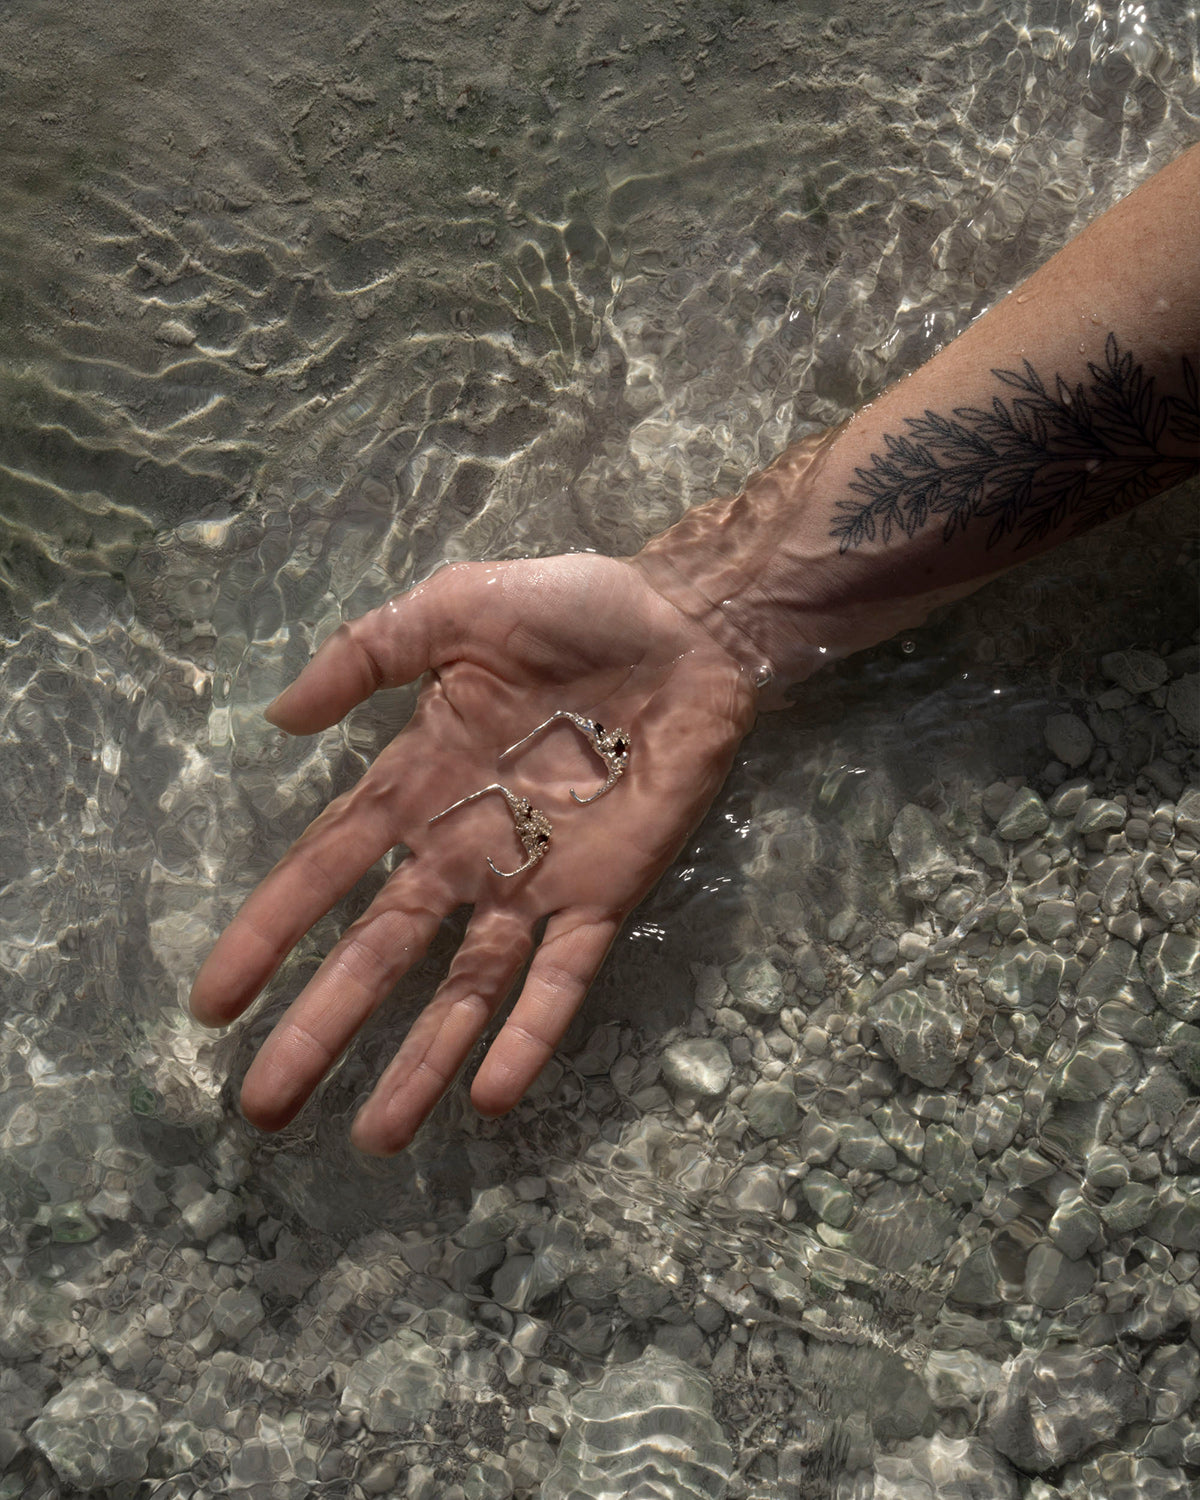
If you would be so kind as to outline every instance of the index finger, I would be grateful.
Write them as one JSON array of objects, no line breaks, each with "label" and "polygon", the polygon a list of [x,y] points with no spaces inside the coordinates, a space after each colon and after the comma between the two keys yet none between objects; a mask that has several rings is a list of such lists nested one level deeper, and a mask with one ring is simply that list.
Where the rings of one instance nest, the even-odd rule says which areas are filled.
[{"label": "index finger", "polygon": [[480,614],[485,608],[493,614],[504,606],[504,591],[488,587],[497,574],[494,568],[480,564],[452,564],[432,575],[429,579],[362,616],[341,624],[322,644],[292,684],[267,707],[266,716],[279,727],[293,734],[309,734],[328,727],[378,690],[406,684],[451,658],[470,632],[477,631]]},{"label": "index finger", "polygon": [[247,1008],[305,932],[350,890],[375,861],[405,837],[405,831],[418,821],[424,795],[419,765],[403,739],[393,740],[361,782],[330,804],[289,849],[244,902],[210,952],[194,982],[190,1000],[192,1014],[205,1025],[225,1025]]}]

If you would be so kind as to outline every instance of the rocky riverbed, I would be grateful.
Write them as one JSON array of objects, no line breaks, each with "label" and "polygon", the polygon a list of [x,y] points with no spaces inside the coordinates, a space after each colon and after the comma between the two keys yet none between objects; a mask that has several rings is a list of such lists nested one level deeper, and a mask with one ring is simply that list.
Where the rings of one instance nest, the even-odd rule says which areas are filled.
[{"label": "rocky riverbed", "polygon": [[[880,832],[894,896],[867,913],[836,912],[819,940],[791,941],[786,928],[727,964],[694,964],[679,1025],[654,1034],[606,1020],[549,1067],[534,1096],[503,1126],[474,1121],[460,1099],[445,1111],[467,1171],[451,1183],[453,1155],[417,1145],[405,1170],[379,1175],[378,1192],[424,1194],[423,1223],[340,1232],[333,1212],[296,1216],[310,1153],[256,1142],[227,1109],[219,1043],[177,1026],[146,1040],[132,1088],[51,1055],[28,1028],[6,1027],[3,1175],[15,1232],[3,1265],[0,1496],[52,1497],[72,1488],[118,1497],[398,1495],[420,1500],[596,1499],[636,1495],[1000,1500],[1185,1500],[1200,1479],[1196,1416],[1200,1382],[1200,786],[1195,774],[1196,642],[1162,654],[1136,649],[1102,656],[1094,701],[1044,717],[1045,762],[1036,776],[995,781],[957,809],[902,802]],[[1105,778],[1113,753],[1141,734],[1155,753],[1124,788]],[[776,855],[799,830],[765,815],[751,861]]]},{"label": "rocky riverbed", "polygon": [[591,547],[618,555],[918,367],[1086,223],[1194,140],[1200,111],[1194,18],[1176,3],[904,0],[592,0],[320,5],[27,0],[2,8],[0,394],[0,1500],[302,1500],[942,1500],[1183,1500],[1200,1486],[1200,1378],[1197,568],[1195,485],[1021,568],[902,639],[819,677],[748,740],[712,813],[622,935],[578,1022],[529,1099],[504,1121],[478,1120],[460,1085],[401,1159],[365,1163],[346,1144],[352,1112],[451,959],[464,924],[454,919],[295,1125],[268,1140],[239,1120],[237,1086],[257,1042],[385,872],[315,926],[256,1012],[224,1038],[199,1031],[182,1008],[199,960],[240,897],[401,726],[412,698],[385,694],[324,735],[287,742],[258,712],[328,630],[451,560]]}]

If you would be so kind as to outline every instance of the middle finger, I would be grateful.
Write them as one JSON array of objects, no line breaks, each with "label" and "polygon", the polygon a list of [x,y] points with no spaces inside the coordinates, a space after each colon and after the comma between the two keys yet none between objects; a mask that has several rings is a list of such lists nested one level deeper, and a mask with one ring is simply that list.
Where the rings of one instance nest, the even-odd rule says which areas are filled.
[{"label": "middle finger", "polygon": [[293,1119],[327,1071],[404,973],[425,954],[442,921],[456,908],[460,899],[450,887],[411,859],[393,875],[361,918],[350,926],[266,1040],[245,1077],[242,1093],[243,1112],[252,1123],[266,1130],[280,1129]]}]

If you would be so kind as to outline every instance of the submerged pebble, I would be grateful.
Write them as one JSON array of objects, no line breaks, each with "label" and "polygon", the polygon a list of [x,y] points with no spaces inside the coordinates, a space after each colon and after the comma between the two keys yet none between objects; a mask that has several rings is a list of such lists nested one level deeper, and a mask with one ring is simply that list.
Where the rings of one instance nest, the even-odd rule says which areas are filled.
[{"label": "submerged pebble", "polygon": [[882,1044],[901,1071],[919,1082],[938,1088],[946,1085],[957,1066],[966,1028],[962,1012],[944,992],[914,988],[895,991],[881,1002],[872,1017]]},{"label": "submerged pebble", "polygon": [[1046,722],[1044,732],[1046,742],[1053,755],[1068,768],[1073,769],[1086,762],[1090,756],[1095,742],[1091,731],[1086,723],[1076,715],[1067,713],[1050,716]]},{"label": "submerged pebble", "polygon": [[712,1410],[712,1388],[707,1378],[693,1366],[652,1346],[630,1363],[609,1367],[596,1385],[579,1390],[571,1403],[570,1418],[555,1464],[542,1486],[539,1500],[625,1500],[636,1494],[661,1494],[675,1500],[724,1500],[732,1469],[732,1453]]},{"label": "submerged pebble", "polygon": [[728,1088],[733,1072],[733,1063],[727,1047],[719,1041],[710,1039],[695,1039],[673,1043],[664,1049],[662,1060],[662,1074],[669,1087],[678,1092],[706,1099],[719,1097]]},{"label": "submerged pebble", "polygon": [[988,1431],[996,1448],[1026,1473],[1043,1473],[1082,1456],[1130,1422],[1137,1420],[1145,1410],[1145,1396],[1134,1374],[1126,1368],[1116,1351],[1064,1347],[1020,1354],[1005,1364],[1001,1384],[989,1408]]},{"label": "submerged pebble", "polygon": [[949,886],[955,874],[957,863],[945,833],[929,811],[915,804],[906,804],[898,813],[889,834],[888,842],[898,868],[901,890],[913,900],[932,901]]},{"label": "submerged pebble", "polygon": [[1020,842],[1042,832],[1049,826],[1050,815],[1040,796],[1028,786],[1022,786],[1015,794],[997,821],[996,830],[999,837],[1010,842]]},{"label": "submerged pebble", "polygon": [[70,1381],[48,1401],[40,1416],[29,1429],[29,1436],[65,1484],[83,1490],[142,1479],[147,1474],[149,1454],[159,1434],[161,1424],[158,1408],[147,1396],[120,1388],[100,1375]]},{"label": "submerged pebble", "polygon": [[1161,657],[1149,651],[1136,649],[1108,653],[1100,658],[1100,668],[1105,677],[1130,693],[1135,695],[1152,691],[1166,683],[1169,673],[1168,667]]}]

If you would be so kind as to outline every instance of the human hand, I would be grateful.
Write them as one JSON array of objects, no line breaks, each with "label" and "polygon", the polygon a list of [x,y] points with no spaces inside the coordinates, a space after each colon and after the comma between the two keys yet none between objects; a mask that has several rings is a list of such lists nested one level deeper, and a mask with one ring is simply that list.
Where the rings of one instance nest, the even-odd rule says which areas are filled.
[{"label": "human hand", "polygon": [[[426,677],[413,717],[353,789],[331,803],[248,898],[206,960],[192,990],[191,1011],[205,1025],[226,1025],[250,1005],[298,939],[389,849],[402,844],[409,852],[361,917],[349,927],[265,1042],[243,1081],[242,1106],[249,1121],[269,1131],[286,1125],[399,978],[423,955],[443,920],[460,906],[474,907],[462,944],[439,987],[355,1119],[351,1138],[364,1151],[385,1154],[402,1149],[444,1092],[527,962],[538,923],[547,923],[516,1003],[475,1076],[471,1100],[486,1115],[502,1114],[522,1097],[561,1040],[626,915],[650,889],[711,803],[754,716],[754,690],[747,676],[704,630],[661,597],[632,564],[587,553],[542,560],[457,564],[334,633],[267,713],[278,726],[297,735],[323,730],[375,691]],[[578,805],[605,782],[604,766],[575,727],[561,720],[509,757],[501,752],[563,709],[629,732],[629,768],[610,790],[589,806]],[[493,783],[502,783],[549,817],[554,829],[544,859],[510,880],[493,871],[514,869],[524,858],[504,797],[484,796],[431,823],[436,813]]]}]

